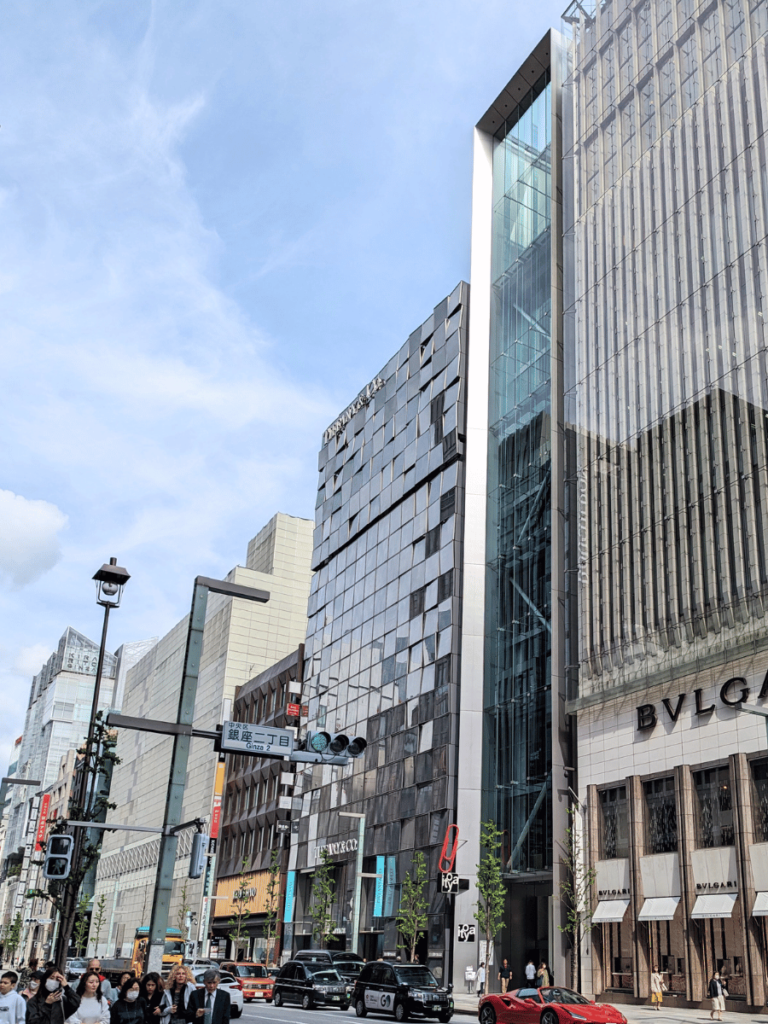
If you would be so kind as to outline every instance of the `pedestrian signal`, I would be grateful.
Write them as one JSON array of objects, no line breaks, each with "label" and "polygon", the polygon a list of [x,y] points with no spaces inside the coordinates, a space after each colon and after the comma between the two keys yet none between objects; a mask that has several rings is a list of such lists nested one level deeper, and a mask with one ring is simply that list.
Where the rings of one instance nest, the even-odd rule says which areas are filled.
[{"label": "pedestrian signal", "polygon": [[43,869],[43,877],[54,880],[64,880],[70,875],[74,840],[73,836],[66,834],[54,834],[49,837]]},{"label": "pedestrian signal", "polygon": [[192,839],[188,877],[194,879],[201,877],[205,868],[207,851],[209,838],[207,834],[203,833],[194,833]]}]

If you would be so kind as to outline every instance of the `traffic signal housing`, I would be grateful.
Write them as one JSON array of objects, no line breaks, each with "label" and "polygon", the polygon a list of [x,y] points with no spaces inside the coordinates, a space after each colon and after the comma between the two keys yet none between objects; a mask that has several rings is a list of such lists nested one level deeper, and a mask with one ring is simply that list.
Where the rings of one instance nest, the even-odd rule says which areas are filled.
[{"label": "traffic signal housing", "polygon": [[48,879],[64,881],[70,875],[74,841],[74,836],[66,834],[52,834],[48,839],[45,859],[43,867],[43,876]]},{"label": "traffic signal housing", "polygon": [[361,755],[367,747],[367,741],[362,737],[357,736],[352,738],[342,733],[332,734],[322,731],[307,734],[306,749],[319,754],[328,753],[334,756],[344,755],[355,758]]},{"label": "traffic signal housing", "polygon": [[205,833],[197,832],[193,834],[188,874],[188,878],[196,879],[201,877],[206,865],[206,857],[209,838]]}]

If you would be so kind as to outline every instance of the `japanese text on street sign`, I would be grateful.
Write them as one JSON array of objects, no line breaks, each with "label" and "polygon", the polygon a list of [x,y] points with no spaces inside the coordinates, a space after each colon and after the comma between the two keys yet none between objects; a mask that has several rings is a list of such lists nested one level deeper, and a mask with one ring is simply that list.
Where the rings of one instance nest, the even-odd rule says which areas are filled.
[{"label": "japanese text on street sign", "polygon": [[261,754],[270,754],[282,756],[289,756],[293,753],[294,741],[294,734],[292,730],[276,728],[255,726],[249,723],[225,721],[222,728],[221,750],[225,752]]}]

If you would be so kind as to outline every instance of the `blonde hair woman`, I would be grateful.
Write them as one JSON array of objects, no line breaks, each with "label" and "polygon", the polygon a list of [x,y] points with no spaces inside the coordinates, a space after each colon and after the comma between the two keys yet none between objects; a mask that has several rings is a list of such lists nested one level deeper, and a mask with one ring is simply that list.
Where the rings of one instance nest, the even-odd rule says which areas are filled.
[{"label": "blonde hair woman", "polygon": [[160,1005],[163,1019],[171,1024],[186,1024],[186,1009],[189,999],[196,988],[193,975],[190,969],[185,965],[177,964],[170,971]]}]

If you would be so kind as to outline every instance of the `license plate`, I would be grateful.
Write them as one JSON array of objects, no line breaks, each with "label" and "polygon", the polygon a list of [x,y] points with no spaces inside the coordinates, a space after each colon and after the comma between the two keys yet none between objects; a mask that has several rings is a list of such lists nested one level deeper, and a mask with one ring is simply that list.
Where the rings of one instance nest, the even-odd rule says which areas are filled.
[{"label": "license plate", "polygon": [[337,995],[335,995],[331,997],[331,1000],[334,1001],[339,1002],[341,997]]}]

